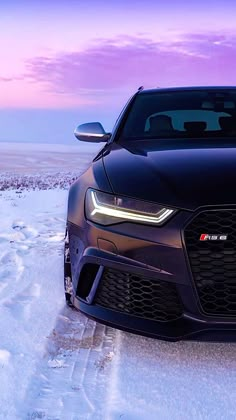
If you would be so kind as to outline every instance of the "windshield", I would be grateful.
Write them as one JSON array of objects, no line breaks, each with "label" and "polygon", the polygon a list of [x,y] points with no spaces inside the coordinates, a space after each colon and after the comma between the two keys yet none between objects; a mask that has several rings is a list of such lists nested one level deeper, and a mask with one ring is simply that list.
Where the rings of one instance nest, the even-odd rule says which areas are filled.
[{"label": "windshield", "polygon": [[168,139],[181,138],[198,138],[221,137],[231,137],[236,136],[236,89],[220,90],[205,89],[200,90],[145,92],[137,95],[122,130],[121,137],[122,140]]}]

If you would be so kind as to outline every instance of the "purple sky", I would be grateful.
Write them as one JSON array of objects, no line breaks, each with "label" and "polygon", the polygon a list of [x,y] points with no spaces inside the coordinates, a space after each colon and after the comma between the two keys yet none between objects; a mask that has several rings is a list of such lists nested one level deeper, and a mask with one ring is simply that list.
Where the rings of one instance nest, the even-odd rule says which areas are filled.
[{"label": "purple sky", "polygon": [[[236,29],[235,24],[236,2],[229,0],[222,1],[200,0],[196,2],[176,0],[161,1],[153,0],[120,0],[116,2],[97,0],[40,0],[9,0],[0,5],[1,25],[0,49],[1,53],[0,84],[1,91],[0,104],[1,110],[0,121],[2,129],[0,140],[14,140],[17,131],[20,140],[45,141],[66,141],[67,135],[71,136],[76,113],[78,117],[78,123],[93,119],[100,119],[107,129],[111,129],[114,119],[129,96],[142,84],[146,87],[159,86],[195,85],[211,84],[236,85],[235,65],[236,61]],[[52,139],[59,116],[63,115],[65,110],[65,125],[60,122],[57,137]],[[9,122],[12,118],[19,129],[9,134]],[[43,133],[41,128],[46,116],[47,125]]]}]

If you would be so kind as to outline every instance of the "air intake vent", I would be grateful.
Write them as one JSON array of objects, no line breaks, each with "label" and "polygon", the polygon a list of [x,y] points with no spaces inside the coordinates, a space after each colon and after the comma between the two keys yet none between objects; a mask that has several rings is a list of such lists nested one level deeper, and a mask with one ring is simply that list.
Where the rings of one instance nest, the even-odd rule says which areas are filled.
[{"label": "air intake vent", "polygon": [[97,292],[95,299],[95,304],[121,312],[147,319],[150,319],[158,321],[170,321],[179,318],[182,314],[182,308],[175,285],[171,283],[163,282],[129,273],[106,268],[103,273]]}]

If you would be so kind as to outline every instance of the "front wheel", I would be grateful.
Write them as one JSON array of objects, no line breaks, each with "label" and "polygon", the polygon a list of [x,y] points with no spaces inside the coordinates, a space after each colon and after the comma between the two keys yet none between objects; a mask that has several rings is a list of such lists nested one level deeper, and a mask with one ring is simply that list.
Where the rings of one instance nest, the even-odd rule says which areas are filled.
[{"label": "front wheel", "polygon": [[72,295],[72,285],[71,266],[70,256],[69,245],[69,241],[68,232],[66,232],[64,250],[64,282],[65,300],[67,305],[72,307],[72,299],[71,301]]}]

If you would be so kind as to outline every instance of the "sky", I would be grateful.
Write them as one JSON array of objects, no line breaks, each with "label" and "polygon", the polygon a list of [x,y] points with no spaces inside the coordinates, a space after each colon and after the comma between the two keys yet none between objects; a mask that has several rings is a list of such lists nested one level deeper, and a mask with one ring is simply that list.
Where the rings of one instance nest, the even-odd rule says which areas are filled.
[{"label": "sky", "polygon": [[200,85],[236,85],[236,26],[235,22],[236,10],[236,0],[200,0],[193,2],[186,0],[113,0],[2,0],[0,4],[0,52],[1,56],[0,77],[0,124],[1,128],[0,141],[24,141],[54,143],[72,142],[75,125],[89,121],[101,121],[107,131],[110,131],[121,109],[132,94],[142,85],[146,87]]}]

